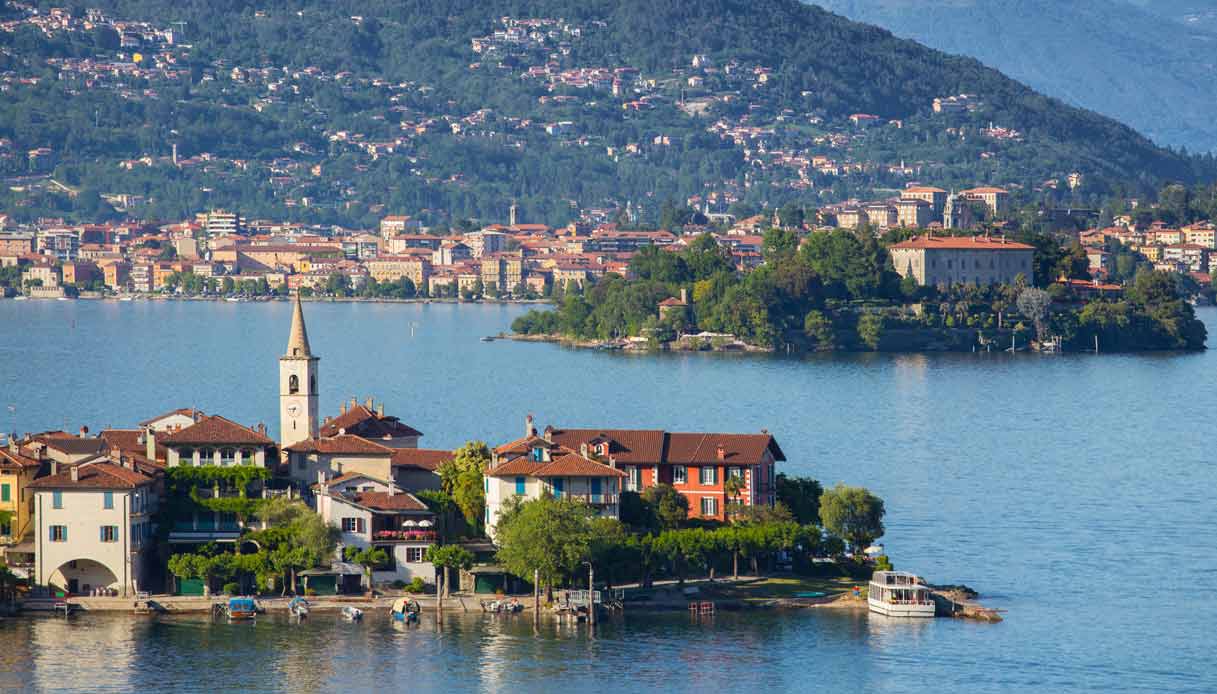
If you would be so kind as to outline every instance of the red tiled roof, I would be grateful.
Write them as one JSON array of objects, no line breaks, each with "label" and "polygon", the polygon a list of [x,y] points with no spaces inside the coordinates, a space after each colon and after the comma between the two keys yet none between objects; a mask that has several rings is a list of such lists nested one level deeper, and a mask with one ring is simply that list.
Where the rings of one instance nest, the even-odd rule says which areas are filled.
[{"label": "red tiled roof", "polygon": [[0,449],[0,469],[7,469],[12,470],[21,469],[36,468],[40,466],[41,462],[33,458],[28,457],[19,453],[11,451],[6,447]]},{"label": "red tiled roof", "polygon": [[1003,238],[927,236],[919,236],[890,246],[891,249],[926,249],[975,250],[1020,251],[1028,251],[1035,250],[1032,246],[1011,241],[1007,241]]},{"label": "red tiled roof", "polygon": [[131,489],[153,482],[151,477],[110,462],[98,462],[80,465],[77,469],[77,479],[73,481],[70,470],[38,479],[30,483],[29,487],[39,489],[113,489],[122,490]]},{"label": "red tiled roof", "polygon": [[[144,431],[140,429],[109,429],[101,431],[99,435],[101,439],[105,440],[111,450],[147,456],[146,442],[141,440],[144,435]],[[156,458],[164,461],[167,457],[166,449],[163,444],[154,438]]]},{"label": "red tiled roof", "polygon": [[393,438],[412,437],[421,437],[422,433],[400,421],[397,417],[381,415],[362,405],[355,405],[346,412],[327,422],[321,427],[320,435],[324,437],[335,436],[342,430],[349,434],[355,434],[370,439],[379,439],[388,436]]},{"label": "red tiled roof", "polygon": [[392,467],[415,468],[431,471],[437,470],[440,465],[453,459],[453,452],[445,450],[421,449],[403,448],[405,449],[395,449],[392,455]]},{"label": "red tiled roof", "polygon": [[139,426],[148,426],[157,421],[163,419],[176,415],[184,415],[193,419],[197,422],[200,419],[205,416],[203,412],[194,408],[179,408],[141,422]]},{"label": "red tiled roof", "polygon": [[226,444],[271,446],[275,443],[266,436],[218,415],[212,415],[202,419],[195,424],[168,435],[161,442],[168,446],[187,444]]},{"label": "red tiled roof", "polygon": [[387,492],[360,492],[349,497],[352,502],[370,509],[382,511],[429,511],[428,507],[413,495],[406,492],[398,492],[391,494]]},{"label": "red tiled roof", "polygon": [[297,453],[350,454],[377,455],[390,455],[395,450],[353,434],[343,434],[343,435],[304,440],[288,446],[286,450]]},{"label": "red tiled roof", "polygon": [[[620,464],[706,464],[718,462],[740,465],[759,464],[766,449],[777,461],[784,461],[785,457],[773,436],[767,433],[747,434],[665,432],[661,430],[633,430],[549,429],[552,440],[570,450],[579,450],[582,443],[594,444],[603,441],[609,444],[608,456]],[[716,454],[719,444],[724,447],[724,457],[721,461]]]}]

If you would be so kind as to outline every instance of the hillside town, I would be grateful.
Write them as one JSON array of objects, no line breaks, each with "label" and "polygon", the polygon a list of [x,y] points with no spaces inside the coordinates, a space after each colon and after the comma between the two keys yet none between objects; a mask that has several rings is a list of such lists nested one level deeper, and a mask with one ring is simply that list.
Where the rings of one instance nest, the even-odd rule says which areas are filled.
[{"label": "hillside town", "polygon": [[[134,596],[151,592],[206,593],[216,587],[191,577],[175,581],[166,564],[172,557],[210,547],[241,554],[252,532],[269,528],[252,510],[272,499],[302,501],[339,534],[336,554],[304,568],[301,587],[323,594],[370,590],[373,585],[434,584],[437,576],[427,549],[442,542],[456,542],[450,523],[426,498],[441,487],[442,467],[460,453],[419,447],[423,435],[371,399],[345,401],[333,416],[321,413],[321,358],[311,349],[302,305],[297,297],[277,377],[279,437],[272,439],[264,422],[248,425],[189,406],[155,415],[125,428],[9,434],[0,449],[0,561],[28,586],[29,596]],[[521,502],[545,497],[587,503],[599,517],[619,518],[622,494],[667,485],[684,499],[690,520],[725,522],[730,504],[738,509],[774,507],[777,465],[786,457],[771,433],[694,433],[588,427],[538,426],[526,415],[519,438],[493,447],[478,477],[484,476],[485,516],[480,522],[492,542],[503,515]],[[460,586],[506,586],[504,571],[492,565],[493,544],[474,538],[461,541],[485,560],[464,570]],[[383,550],[368,572],[349,561],[352,552]]]},{"label": "hillside town", "polygon": [[[703,215],[674,231],[629,229],[613,223],[574,223],[558,228],[520,221],[513,206],[506,224],[489,224],[466,231],[438,231],[407,215],[385,216],[374,231],[245,219],[237,212],[215,210],[174,223],[140,222],[69,224],[57,218],[14,227],[0,214],[0,281],[0,296],[43,298],[204,295],[257,297],[293,292],[342,297],[468,299],[536,299],[613,274],[631,278],[630,259],[642,248],[652,246],[676,252],[709,233],[741,272],[763,264],[764,233],[772,228],[792,231],[802,240],[840,228],[879,235],[900,231],[906,239],[891,247],[894,268],[902,277],[913,276],[920,286],[1009,284],[1018,273],[1031,280],[1030,247],[1002,237],[1000,223],[979,225],[977,215],[1000,221],[1008,212],[1008,193],[993,187],[951,192],[918,184],[887,200],[823,207],[797,226],[775,212],[737,220],[729,215]],[[1210,255],[1217,247],[1217,227],[1210,221],[1172,227],[1160,222],[1146,224],[1124,215],[1113,226],[1060,235],[1059,243],[1081,245],[1094,283],[1118,292],[1117,269],[1127,279],[1131,273],[1116,266],[1119,254],[1129,255],[1140,266],[1191,276],[1200,286],[1208,287]],[[944,257],[941,267],[908,251],[950,247],[978,254],[969,268],[985,267],[986,273],[964,272],[964,260]],[[1010,250],[1025,253],[1017,264],[989,264],[989,255],[1005,258]]]}]

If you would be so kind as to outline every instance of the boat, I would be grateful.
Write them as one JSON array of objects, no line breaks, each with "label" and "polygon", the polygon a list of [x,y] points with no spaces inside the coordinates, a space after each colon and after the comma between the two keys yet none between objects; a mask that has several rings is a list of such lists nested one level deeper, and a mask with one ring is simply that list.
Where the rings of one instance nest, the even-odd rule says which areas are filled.
[{"label": "boat", "polygon": [[492,342],[496,339],[495,338],[491,336],[484,336],[480,338],[480,341],[485,342]]},{"label": "boat", "polygon": [[350,621],[358,621],[362,619],[364,613],[361,609],[350,606],[344,606],[341,611],[343,616]]},{"label": "boat", "polygon": [[418,602],[411,598],[399,598],[394,603],[391,610],[391,619],[409,624],[419,622],[419,616],[421,609]]},{"label": "boat", "polygon": [[868,603],[870,611],[890,617],[935,617],[935,604],[931,596],[930,588],[921,583],[917,576],[909,572],[891,571],[875,571],[868,585]]},{"label": "boat", "polygon": [[257,612],[257,606],[254,598],[244,597],[233,597],[228,600],[226,607],[226,613],[229,621],[246,620],[254,619]]},{"label": "boat", "polygon": [[296,596],[289,602],[288,609],[292,616],[303,619],[308,617],[310,610],[310,605],[308,601],[302,597]]}]

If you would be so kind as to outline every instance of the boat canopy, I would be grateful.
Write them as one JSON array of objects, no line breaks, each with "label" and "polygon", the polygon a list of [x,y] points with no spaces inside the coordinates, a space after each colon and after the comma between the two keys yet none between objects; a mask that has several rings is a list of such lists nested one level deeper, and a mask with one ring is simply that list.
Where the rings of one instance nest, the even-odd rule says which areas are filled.
[{"label": "boat canopy", "polygon": [[409,599],[405,598],[399,598],[394,602],[392,607],[392,611],[396,613],[405,613],[406,609]]},{"label": "boat canopy", "polygon": [[228,605],[230,610],[237,611],[255,611],[256,607],[253,598],[234,598],[229,599]]}]

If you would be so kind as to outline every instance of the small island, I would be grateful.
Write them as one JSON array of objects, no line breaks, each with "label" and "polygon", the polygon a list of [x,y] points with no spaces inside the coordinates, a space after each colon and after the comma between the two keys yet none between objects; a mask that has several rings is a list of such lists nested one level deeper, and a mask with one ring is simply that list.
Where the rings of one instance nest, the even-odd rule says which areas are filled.
[{"label": "small island", "polygon": [[1102,351],[1204,350],[1207,331],[1187,300],[1177,274],[1141,267],[1126,286],[1089,279],[1087,252],[1079,246],[1064,247],[1048,235],[1025,233],[1010,237],[1003,235],[924,234],[896,229],[880,237],[866,229],[816,231],[802,237],[792,229],[773,227],[763,233],[762,261],[753,269],[738,270],[728,246],[707,232],[667,247],[645,246],[631,257],[626,275],[609,274],[599,280],[554,289],[554,310],[533,310],[517,318],[511,326],[516,339],[556,341],[575,346],[635,350],[732,350],[794,353],[844,351],[932,352],[937,351]]}]

